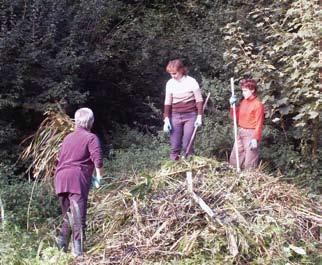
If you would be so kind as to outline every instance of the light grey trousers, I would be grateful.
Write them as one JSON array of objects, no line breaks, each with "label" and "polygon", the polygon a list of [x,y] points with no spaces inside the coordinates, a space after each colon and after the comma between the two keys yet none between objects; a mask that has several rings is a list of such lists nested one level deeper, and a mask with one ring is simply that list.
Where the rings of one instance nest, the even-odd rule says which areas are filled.
[{"label": "light grey trousers", "polygon": [[238,144],[238,151],[240,168],[243,169],[249,169],[256,168],[258,164],[259,158],[259,148],[253,149],[250,148],[250,141],[253,139],[254,129],[250,129],[238,128],[237,143],[235,142],[234,145],[233,149],[230,156],[230,164],[234,166],[235,167],[237,167],[236,150],[235,152],[236,146],[236,144]]}]

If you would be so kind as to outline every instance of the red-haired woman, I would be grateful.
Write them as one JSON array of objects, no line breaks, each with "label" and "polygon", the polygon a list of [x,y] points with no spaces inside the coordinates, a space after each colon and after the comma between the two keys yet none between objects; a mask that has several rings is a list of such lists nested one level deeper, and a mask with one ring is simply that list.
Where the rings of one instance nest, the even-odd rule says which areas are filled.
[{"label": "red-haired woman", "polygon": [[[165,70],[170,74],[171,78],[166,85],[166,92],[164,106],[164,123],[163,130],[170,133],[171,150],[170,155],[170,160],[178,160],[182,151],[186,154],[189,142],[193,133],[194,127],[202,126],[202,113],[203,101],[198,82],[193,78],[187,75],[187,69],[180,59],[169,61],[169,62]],[[189,150],[187,155],[191,154],[193,150]]]},{"label": "red-haired woman", "polygon": [[[257,91],[257,86],[256,82],[252,79],[244,79],[240,81],[240,86],[243,95],[243,99],[240,103],[236,108],[236,115],[238,127],[237,143],[235,142],[233,149],[230,156],[230,164],[236,167],[237,166],[236,157],[236,153],[235,148],[238,143],[238,154],[239,158],[240,168],[245,169],[249,169],[254,168],[258,165],[259,155],[259,143],[261,139],[263,127],[264,119],[264,106],[257,97],[256,93]],[[235,96],[230,98],[230,103],[231,105],[235,104],[237,100]]]}]

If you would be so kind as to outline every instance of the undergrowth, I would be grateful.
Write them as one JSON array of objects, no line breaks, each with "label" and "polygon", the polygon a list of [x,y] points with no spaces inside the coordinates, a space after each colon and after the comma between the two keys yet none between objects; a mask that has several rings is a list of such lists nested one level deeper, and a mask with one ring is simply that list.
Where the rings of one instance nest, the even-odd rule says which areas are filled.
[{"label": "undergrowth", "polygon": [[[57,250],[55,244],[55,237],[60,221],[60,211],[57,200],[51,185],[37,183],[31,199],[33,183],[28,182],[21,176],[14,175],[14,165],[5,164],[1,166],[0,177],[0,189],[1,207],[4,213],[1,217],[0,228],[0,265],[23,264],[48,264],[63,265],[72,262],[71,254],[65,254]],[[160,132],[156,134],[145,134],[135,130],[124,127],[118,129],[118,134],[114,134],[111,138],[107,164],[107,177],[104,184],[108,188],[110,180],[126,176],[130,179],[144,175],[146,179],[145,188],[149,186],[149,180],[154,171],[160,170],[160,166],[167,162],[170,150],[169,143],[169,135]],[[264,131],[261,157],[271,165],[269,169],[270,173],[278,171],[285,172],[288,167],[290,171],[286,175],[291,182],[297,179],[303,184],[319,185],[315,182],[320,171],[315,160],[308,158],[303,158],[294,150],[287,148],[288,143],[280,143],[272,147],[267,140],[272,132]],[[208,157],[217,156],[220,161],[227,161],[232,144],[232,132],[229,124],[213,118],[205,117],[202,129],[198,131],[195,147],[196,154]],[[153,264],[207,264],[207,255],[203,253],[196,253],[184,259],[177,259],[157,262]],[[312,182],[305,182],[309,174]],[[28,206],[31,198],[30,210],[28,214]],[[217,260],[218,264],[225,261]],[[91,200],[96,200],[94,195]]]},{"label": "undergrowth", "polygon": [[[54,247],[54,237],[58,223],[57,218],[59,215],[59,208],[57,199],[51,186],[47,184],[36,184],[34,187],[32,182],[26,182],[19,176],[10,176],[10,181],[8,181],[8,170],[0,171],[0,206],[1,210],[0,231],[0,265],[18,265],[22,264],[31,265],[45,265],[50,264],[61,265],[68,264],[72,256],[63,254]],[[30,209],[28,213],[28,206],[30,202]]]}]

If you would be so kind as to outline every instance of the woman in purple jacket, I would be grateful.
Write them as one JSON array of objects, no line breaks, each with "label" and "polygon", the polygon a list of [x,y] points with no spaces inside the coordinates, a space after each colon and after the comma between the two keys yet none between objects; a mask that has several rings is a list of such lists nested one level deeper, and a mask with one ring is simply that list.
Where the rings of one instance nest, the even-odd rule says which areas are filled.
[{"label": "woman in purple jacket", "polygon": [[[94,169],[96,170],[97,179],[99,179],[104,175],[103,168],[103,160],[102,153],[98,137],[94,134],[90,132],[94,122],[94,116],[92,110],[88,108],[81,108],[76,111],[75,116],[75,131],[66,136],[59,151],[58,162],[55,174],[55,189],[58,196],[62,212],[63,219],[63,223],[57,243],[59,248],[67,252],[69,237],[72,229],[73,233],[74,255],[79,256],[83,254],[83,244],[84,232],[86,225],[86,218],[88,194],[91,186],[91,182]],[[71,213],[72,219],[72,228],[69,224],[67,212]]]}]

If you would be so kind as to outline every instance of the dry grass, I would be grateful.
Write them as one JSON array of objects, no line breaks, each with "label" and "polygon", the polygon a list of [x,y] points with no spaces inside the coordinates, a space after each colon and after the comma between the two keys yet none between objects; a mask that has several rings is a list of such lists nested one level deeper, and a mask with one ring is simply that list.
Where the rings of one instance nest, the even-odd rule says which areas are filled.
[{"label": "dry grass", "polygon": [[[82,258],[74,260],[74,264],[185,264],[190,259],[189,264],[257,264],[312,264],[310,256],[317,256],[317,245],[322,224],[321,205],[315,200],[308,198],[306,192],[282,181],[275,177],[264,174],[258,171],[236,174],[229,165],[210,159],[195,157],[189,161],[185,160],[175,163],[171,162],[164,164],[160,171],[144,175],[134,172],[113,181],[96,191],[91,193],[88,226],[87,254]],[[73,120],[61,113],[46,112],[46,117],[20,158],[32,160],[29,170],[35,180],[49,180],[53,175],[58,151],[63,138],[74,128]],[[186,172],[192,172],[192,178],[189,182],[190,175]]]},{"label": "dry grass", "polygon": [[[229,166],[210,159],[197,157],[192,160],[164,165],[162,169],[153,176],[142,176],[135,174],[126,178],[115,180],[90,196],[92,204],[89,210],[89,230],[87,255],[82,259],[74,261],[78,264],[150,264],[156,262],[179,261],[199,254],[215,264],[251,264],[270,264],[288,261],[288,255],[300,259],[315,254],[319,231],[322,224],[321,207],[318,203],[306,197],[305,192],[274,177],[258,172],[248,172],[237,175]],[[186,173],[193,170],[193,192],[189,191],[186,180]],[[203,201],[213,211],[213,217],[207,214],[193,194]]]},{"label": "dry grass", "polygon": [[56,160],[59,149],[64,137],[74,129],[74,122],[67,115],[62,112],[47,111],[44,115],[47,117],[44,120],[40,125],[36,133],[26,139],[25,139],[23,143],[30,141],[30,143],[24,150],[20,156],[20,160],[31,160],[30,166],[28,167],[27,172],[31,175],[32,179],[48,181],[53,177],[57,160]]}]

